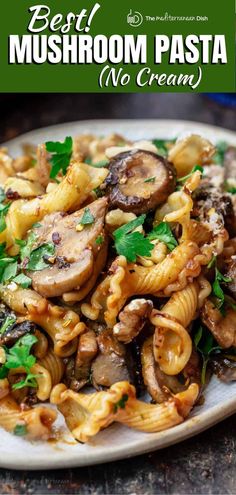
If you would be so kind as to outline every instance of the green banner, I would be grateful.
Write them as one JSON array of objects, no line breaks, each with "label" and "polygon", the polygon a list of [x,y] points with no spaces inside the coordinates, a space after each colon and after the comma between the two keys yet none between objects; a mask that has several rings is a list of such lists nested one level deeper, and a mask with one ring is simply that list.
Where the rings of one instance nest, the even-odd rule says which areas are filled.
[{"label": "green banner", "polygon": [[59,0],[46,0],[39,3],[27,0],[7,0],[2,7],[2,19],[0,37],[0,92],[189,92],[235,92],[235,0],[227,0],[223,3],[210,0],[200,0],[193,2],[186,0],[120,0],[116,2],[109,0]]}]

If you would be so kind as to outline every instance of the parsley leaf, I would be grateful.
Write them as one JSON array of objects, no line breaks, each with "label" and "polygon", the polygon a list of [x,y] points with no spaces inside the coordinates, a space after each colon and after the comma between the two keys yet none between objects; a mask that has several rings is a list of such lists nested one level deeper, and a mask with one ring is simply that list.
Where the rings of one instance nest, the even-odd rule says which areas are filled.
[{"label": "parsley leaf", "polygon": [[45,243],[36,248],[32,251],[31,252],[29,256],[29,261],[26,268],[31,271],[38,271],[43,270],[43,269],[48,267],[48,262],[47,264],[44,260],[45,257],[49,257],[55,254],[55,245],[52,243]]},{"label": "parsley leaf", "polygon": [[144,184],[145,183],[155,182],[156,178],[154,175],[153,177],[147,178],[144,180]]},{"label": "parsley leaf", "polygon": [[104,241],[104,237],[101,235],[100,235],[95,239],[95,243],[98,245],[101,245]]},{"label": "parsley leaf", "polygon": [[49,141],[45,143],[46,149],[50,154],[51,152],[51,157],[50,161],[52,165],[50,173],[50,178],[55,178],[60,171],[65,175],[71,159],[73,146],[73,141],[71,137],[66,137],[64,142],[57,142]]},{"label": "parsley leaf", "polygon": [[85,225],[89,225],[95,222],[95,218],[92,214],[89,208],[87,207],[86,207],[83,214],[82,218],[80,222],[80,224]]},{"label": "parsley leaf", "polygon": [[206,328],[201,325],[200,325],[194,337],[194,343],[196,348],[201,355],[202,359],[202,364],[201,381],[204,386],[206,379],[206,373],[207,367],[210,357],[211,353],[216,353],[221,350],[221,346],[215,345],[215,341],[212,335]]},{"label": "parsley leaf", "polygon": [[24,424],[17,424],[14,429],[13,434],[17,436],[25,436],[27,433],[27,426]]},{"label": "parsley leaf", "polygon": [[8,315],[3,323],[0,328],[0,334],[2,334],[10,327],[16,322],[16,317],[13,315]]},{"label": "parsley leaf", "polygon": [[3,188],[1,186],[0,189],[0,203],[1,203],[6,199],[6,195]]},{"label": "parsley leaf", "polygon": [[170,251],[171,251],[178,245],[177,241],[174,236],[168,223],[166,222],[161,222],[159,225],[155,226],[148,236],[148,240],[153,240],[157,239],[165,243]]},{"label": "parsley leaf", "polygon": [[36,361],[36,357],[31,354],[30,353],[31,348],[38,340],[36,336],[28,334],[19,339],[11,348],[6,350],[6,361],[4,365],[0,368],[0,378],[7,376],[8,370],[11,369],[15,369],[19,367],[23,367],[26,373],[26,378],[16,383],[11,387],[14,389],[18,389],[27,386],[36,387],[37,383],[35,379],[37,375],[31,373],[31,369]]},{"label": "parsley leaf", "polygon": [[228,147],[228,144],[224,141],[219,141],[216,145],[216,151],[214,157],[213,156],[214,163],[221,165],[223,165],[225,153]]},{"label": "parsley leaf", "polygon": [[133,232],[134,229],[143,224],[146,217],[146,215],[141,215],[141,216],[122,226],[115,230],[113,234],[115,241],[115,246],[117,253],[126,257],[127,261],[131,262],[135,262],[138,255],[145,256],[150,256],[153,246],[148,238],[145,238],[143,234],[139,232]]},{"label": "parsley leaf", "polygon": [[123,394],[121,398],[118,402],[114,404],[114,413],[116,413],[117,412],[119,408],[124,409],[125,409],[126,403],[127,402],[129,398],[128,394]]},{"label": "parsley leaf", "polygon": [[85,163],[92,166],[93,167],[98,168],[107,167],[109,163],[109,161],[104,159],[105,160],[98,161],[100,162],[94,163],[92,162],[91,158],[87,158],[84,160],[84,164]]},{"label": "parsley leaf", "polygon": [[16,239],[15,241],[20,247],[20,257],[21,261],[24,261],[25,258],[29,258],[30,256],[30,254],[37,239],[37,235],[33,232],[30,232],[27,238],[27,240],[20,240]]},{"label": "parsley leaf", "polygon": [[225,277],[216,267],[215,269],[215,278],[212,286],[213,292],[213,293],[216,297],[218,300],[218,305],[217,303],[218,308],[221,308],[224,303],[225,299],[225,295],[222,288],[221,287],[221,282],[223,282],[228,283],[232,281],[232,279],[228,277]]},{"label": "parsley leaf", "polygon": [[31,278],[22,273],[21,273],[12,279],[12,281],[19,285],[23,288],[25,289],[31,286],[32,281]]},{"label": "parsley leaf", "polygon": [[213,255],[207,266],[208,269],[212,268],[216,262],[216,257],[217,256]]},{"label": "parsley leaf", "polygon": [[226,181],[225,180],[224,186],[225,190],[230,193],[232,194],[236,194],[236,187],[234,186],[230,186],[230,184]]},{"label": "parsley leaf", "polygon": [[187,174],[187,175],[177,179],[177,183],[181,183],[184,182],[193,175],[196,171],[200,171],[202,175],[203,171],[203,167],[198,165],[195,165],[189,174]]},{"label": "parsley leaf", "polygon": [[175,139],[168,139],[170,140],[162,139],[153,139],[152,142],[156,147],[158,151],[158,153],[164,156],[167,156],[168,152],[168,149],[170,144],[175,142],[177,140]]}]

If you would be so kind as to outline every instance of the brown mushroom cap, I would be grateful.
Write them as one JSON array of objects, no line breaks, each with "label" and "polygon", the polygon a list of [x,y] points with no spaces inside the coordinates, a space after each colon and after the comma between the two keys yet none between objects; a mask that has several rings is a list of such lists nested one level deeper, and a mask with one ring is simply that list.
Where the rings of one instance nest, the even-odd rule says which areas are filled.
[{"label": "brown mushroom cap", "polygon": [[155,208],[166,200],[169,195],[174,191],[176,183],[176,173],[174,167],[163,157],[151,152],[142,150],[133,150],[121,153],[117,155],[110,161],[109,168],[109,174],[106,179],[110,202],[113,207],[120,208],[125,211],[131,211],[136,214],[144,213]]},{"label": "brown mushroom cap", "polygon": [[102,249],[106,248],[106,243],[97,244],[96,240],[101,234],[105,240],[104,227],[104,221],[107,203],[107,198],[101,198],[89,205],[90,212],[94,218],[94,222],[88,225],[82,226],[81,230],[77,228],[84,214],[84,208],[70,215],[62,216],[57,213],[45,216],[40,227],[36,229],[37,239],[37,246],[54,241],[55,248],[54,263],[41,271],[29,271],[27,275],[31,277],[33,288],[44,297],[55,297],[79,288],[86,282],[92,274],[98,255]]}]

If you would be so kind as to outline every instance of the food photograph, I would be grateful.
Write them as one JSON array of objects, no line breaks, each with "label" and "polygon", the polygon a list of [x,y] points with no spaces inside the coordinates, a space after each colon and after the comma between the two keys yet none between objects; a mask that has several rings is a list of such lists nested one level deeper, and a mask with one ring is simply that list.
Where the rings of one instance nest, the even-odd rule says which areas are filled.
[{"label": "food photograph", "polygon": [[0,136],[0,492],[15,494],[61,493],[103,494],[236,493],[235,470],[236,350],[236,103],[234,94],[151,94],[16,94],[1,96],[2,118]]}]

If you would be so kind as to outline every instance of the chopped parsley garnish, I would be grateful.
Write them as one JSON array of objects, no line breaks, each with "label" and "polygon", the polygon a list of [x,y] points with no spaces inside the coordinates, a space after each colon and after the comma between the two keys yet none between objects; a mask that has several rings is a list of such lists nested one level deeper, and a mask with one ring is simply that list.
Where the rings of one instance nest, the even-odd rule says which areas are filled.
[{"label": "chopped parsley garnish", "polygon": [[6,361],[0,369],[0,378],[5,378],[7,375],[9,370],[18,368],[23,367],[26,374],[26,378],[12,385],[13,390],[22,388],[26,386],[34,387],[38,386],[36,380],[37,375],[31,373],[31,369],[36,361],[36,357],[31,354],[30,353],[32,345],[36,343],[38,340],[36,336],[29,334],[22,336],[10,349],[5,348],[6,357]]},{"label": "chopped parsley garnish", "polygon": [[144,180],[144,183],[148,183],[155,182],[156,178],[155,176],[148,178]]},{"label": "chopped parsley garnish", "polygon": [[135,262],[137,256],[150,256],[153,246],[148,238],[145,238],[143,234],[133,230],[144,223],[146,217],[145,213],[139,217],[124,225],[115,230],[113,234],[114,235],[115,245],[116,250],[119,255],[124,255],[129,262]]},{"label": "chopped parsley garnish", "polygon": [[83,214],[82,218],[80,222],[80,224],[85,225],[89,225],[95,222],[95,218],[92,214],[89,208],[87,207],[86,207]]},{"label": "chopped parsley garnish", "polygon": [[0,189],[0,203],[1,203],[6,199],[6,195],[3,188],[1,186]]},{"label": "chopped parsley garnish", "polygon": [[16,244],[20,246],[20,257],[21,261],[25,261],[24,260],[29,258],[30,256],[30,254],[37,239],[37,235],[33,232],[30,232],[27,238],[27,240],[19,240],[17,239],[15,240]]},{"label": "chopped parsley garnish", "polygon": [[48,267],[48,263],[44,262],[46,260],[54,255],[55,251],[55,245],[52,243],[46,243],[41,245],[30,252],[29,259],[26,268],[31,271],[38,271],[43,270],[43,269]]},{"label": "chopped parsley garnish", "polygon": [[224,186],[225,190],[230,193],[232,194],[236,194],[236,188],[235,186],[231,186],[227,181],[225,181]]},{"label": "chopped parsley garnish", "polygon": [[17,424],[14,429],[13,434],[17,436],[25,436],[27,433],[27,426],[24,424]]},{"label": "chopped parsley garnish", "polygon": [[8,315],[3,323],[0,328],[0,334],[2,334],[10,327],[16,322],[16,317],[13,315]]},{"label": "chopped parsley garnish", "polygon": [[107,167],[109,163],[109,161],[105,159],[95,163],[92,162],[91,158],[87,158],[83,161],[87,164],[92,166],[93,167],[98,168]]},{"label": "chopped parsley garnish", "polygon": [[227,283],[232,282],[232,279],[229,277],[224,276],[216,267],[215,269],[215,278],[212,287],[212,291],[218,301],[217,306],[220,309],[223,305],[225,301],[225,295],[222,288],[221,287],[221,283],[223,282]]},{"label": "chopped parsley garnish", "polygon": [[19,285],[23,288],[25,289],[31,286],[32,281],[31,278],[22,273],[19,273],[17,276],[12,279],[12,281]]},{"label": "chopped parsley garnish", "polygon": [[0,203],[0,232],[3,232],[6,228],[6,224],[5,217],[10,207],[11,203],[5,204]]},{"label": "chopped parsley garnish", "polygon": [[46,149],[51,155],[50,161],[52,166],[51,168],[50,175],[51,178],[55,178],[61,170],[64,176],[65,175],[71,159],[73,147],[73,142],[72,137],[66,137],[64,142],[57,142],[49,141],[45,143]]},{"label": "chopped parsley garnish", "polygon": [[206,379],[206,373],[207,367],[211,354],[219,352],[222,348],[216,344],[214,339],[212,335],[206,328],[201,325],[195,334],[194,339],[195,346],[198,351],[201,355],[202,359],[202,362],[201,381],[204,386]]},{"label": "chopped parsley garnish", "polygon": [[181,183],[184,182],[192,176],[196,171],[200,171],[202,175],[203,171],[203,167],[199,165],[195,165],[189,174],[187,174],[187,175],[177,179],[177,183]]},{"label": "chopped parsley garnish", "polygon": [[104,241],[104,239],[103,235],[99,235],[96,239],[95,242],[97,245],[101,245]]},{"label": "chopped parsley garnish", "polygon": [[152,142],[156,147],[158,151],[158,153],[164,156],[166,156],[168,153],[168,145],[175,142],[177,140],[175,139],[168,139],[170,140],[162,139],[153,139]]},{"label": "chopped parsley garnish", "polygon": [[150,234],[148,234],[148,238],[149,240],[153,240],[157,239],[161,241],[166,244],[169,250],[171,251],[178,245],[177,241],[174,236],[168,223],[167,222],[163,222],[156,226],[155,226]]},{"label": "chopped parsley garnish", "polygon": [[212,268],[216,262],[216,257],[217,256],[213,255],[207,266],[208,269]]},{"label": "chopped parsley garnish", "polygon": [[213,158],[214,163],[221,165],[223,165],[225,154],[226,151],[228,147],[228,145],[225,141],[221,141],[216,144],[216,150],[215,154]]},{"label": "chopped parsley garnish", "polygon": [[128,394],[123,394],[123,395],[120,400],[116,403],[114,405],[114,413],[118,413],[117,412],[119,408],[121,409],[125,409],[126,403],[127,402],[129,398]]}]

